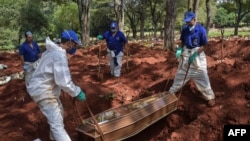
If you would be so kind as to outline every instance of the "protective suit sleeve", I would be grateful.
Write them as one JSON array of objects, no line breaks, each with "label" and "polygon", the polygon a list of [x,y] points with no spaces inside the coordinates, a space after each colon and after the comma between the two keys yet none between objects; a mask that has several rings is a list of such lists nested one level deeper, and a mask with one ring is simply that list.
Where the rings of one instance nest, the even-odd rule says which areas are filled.
[{"label": "protective suit sleeve", "polygon": [[80,93],[81,89],[81,88],[75,85],[72,81],[70,73],[68,66],[68,63],[66,55],[65,56],[61,56],[56,58],[54,58],[54,67],[53,65],[54,73],[55,83],[59,86],[66,92],[73,97],[75,97]]}]

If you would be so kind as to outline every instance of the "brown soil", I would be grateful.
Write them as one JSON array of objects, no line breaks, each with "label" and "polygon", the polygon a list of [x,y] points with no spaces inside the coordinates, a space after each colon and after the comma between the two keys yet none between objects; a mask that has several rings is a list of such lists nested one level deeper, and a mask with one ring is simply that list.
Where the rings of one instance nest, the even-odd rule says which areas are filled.
[{"label": "brown soil", "polygon": [[[242,38],[232,38],[224,42],[223,59],[221,62],[221,50],[222,44],[219,39],[210,39],[209,46],[206,51],[208,63],[208,71],[212,87],[216,96],[216,106],[211,108],[206,105],[206,101],[201,98],[200,94],[196,89],[192,81],[191,81],[184,86],[181,97],[178,103],[178,109],[133,137],[126,139],[126,141],[196,141],[222,141],[223,133],[223,126],[226,124],[250,124],[250,72],[250,40],[246,40]],[[108,59],[106,56],[106,46],[103,42],[99,44],[85,49],[79,49],[76,55],[71,57],[69,61],[73,81],[85,90],[87,95],[87,101],[93,113],[96,114],[108,109],[126,104],[139,99],[168,90],[172,83],[174,78],[178,63],[173,52],[161,50],[162,43],[156,43],[154,48],[145,47],[145,43],[129,43],[129,55],[125,54],[122,73],[122,77],[118,80],[111,77],[109,72]],[[49,127],[45,118],[26,92],[24,80],[20,79],[15,79],[0,87],[0,135],[2,141],[30,141],[39,138],[43,141],[49,141]],[[67,94],[63,93],[61,96],[65,111],[65,127],[73,141],[77,141],[77,132],[74,128],[78,127],[81,121],[70,98]],[[8,53],[2,52],[0,55],[0,63],[8,66],[6,70],[1,70],[1,75],[9,75],[13,73],[20,72],[22,67],[17,53]],[[83,120],[91,116],[88,111],[85,103],[77,101],[76,105]],[[99,47],[101,47],[101,55],[100,64],[98,59]],[[114,93],[115,97],[108,95]],[[99,67],[100,71],[98,76]]]}]

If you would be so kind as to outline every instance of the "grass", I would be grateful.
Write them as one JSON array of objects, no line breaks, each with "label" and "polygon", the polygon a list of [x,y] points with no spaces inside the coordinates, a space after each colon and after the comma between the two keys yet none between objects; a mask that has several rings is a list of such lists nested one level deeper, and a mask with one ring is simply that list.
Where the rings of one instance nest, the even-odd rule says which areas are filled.
[{"label": "grass", "polygon": [[[220,37],[222,36],[221,31],[221,29],[210,29],[209,32],[208,36],[211,37]],[[250,36],[250,28],[239,28],[238,35],[239,36],[241,37],[246,36]],[[224,37],[234,36],[234,28],[225,28],[224,31]]]},{"label": "grass", "polygon": [[[250,36],[250,27],[241,27],[243,28],[239,28],[238,35],[239,37]],[[217,29],[213,28],[215,29],[210,29],[208,34],[209,38],[216,37],[220,37],[222,36],[221,31],[221,29]],[[234,36],[234,28],[225,28],[224,31],[224,37]],[[2,45],[1,47],[0,45],[0,50],[13,50],[18,49],[13,45]],[[145,32],[145,37],[146,35],[149,36],[153,36],[152,33],[153,32]],[[175,31],[176,37],[177,38],[179,39],[179,31]],[[44,46],[45,44],[45,42],[41,42],[41,44],[39,41],[38,45],[40,46]],[[90,39],[91,41],[96,40],[96,37],[90,37]],[[129,36],[130,38],[132,37],[132,33],[131,32]],[[158,37],[160,34],[160,32],[157,32]],[[138,35],[137,37],[139,37],[139,32]],[[149,38],[151,37],[147,37],[145,38]],[[130,39],[128,40],[132,40],[134,39]],[[151,45],[150,43],[149,46]]]}]

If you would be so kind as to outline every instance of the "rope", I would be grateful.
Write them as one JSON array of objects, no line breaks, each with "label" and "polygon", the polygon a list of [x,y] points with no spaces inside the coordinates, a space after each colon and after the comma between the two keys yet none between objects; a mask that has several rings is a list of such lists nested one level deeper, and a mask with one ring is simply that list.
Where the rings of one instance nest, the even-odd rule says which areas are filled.
[{"label": "rope", "polygon": [[86,100],[85,102],[87,107],[89,112],[90,112],[91,115],[98,129],[100,134],[101,134],[102,141],[106,141],[103,133],[97,121],[96,120],[96,119],[91,110],[89,107],[89,106]]},{"label": "rope", "polygon": [[98,58],[98,78],[101,79],[102,79],[100,74],[101,72],[101,54],[102,44],[102,40],[100,45],[99,43],[99,47]]},{"label": "rope", "polygon": [[126,59],[126,63],[127,71],[129,71],[128,60],[129,62],[129,46],[126,44],[127,51],[126,56],[127,54]]},{"label": "rope", "polygon": [[[163,89],[163,91],[165,91],[168,85],[170,79],[167,79],[167,80]],[[172,69],[174,66],[174,62],[172,65]],[[170,73],[170,77],[172,74],[172,70]],[[175,62],[177,59],[177,58],[173,61]]]},{"label": "rope", "polygon": [[[69,104],[66,98],[65,92],[63,90],[62,93],[63,102],[65,106],[65,110],[67,111],[68,115],[72,114],[73,116],[73,120],[74,124],[77,124],[78,123],[78,119],[74,111],[73,110],[70,114],[70,110],[71,111],[69,106],[71,106],[70,102]],[[74,105],[72,105],[73,107],[74,110]]]},{"label": "rope", "polygon": [[[70,107],[68,107],[72,104],[69,103],[68,102],[65,95],[67,94],[64,92],[62,92],[63,100],[63,101],[65,105],[65,109],[67,110],[68,114],[72,114],[73,115],[73,119],[75,123],[78,123],[77,117],[74,111],[72,112],[74,113],[69,113],[70,109]],[[75,106],[73,105],[72,105],[73,106],[73,110]]]},{"label": "rope", "polygon": [[[105,138],[103,133],[98,123],[95,118],[95,117],[92,112],[91,109],[90,109],[88,104],[87,101],[85,101],[87,108],[93,119],[96,126],[97,126],[98,130],[98,131],[101,135],[102,141],[105,141]],[[76,101],[74,98],[73,103],[73,104],[78,115],[82,122],[83,124],[85,121],[81,116],[79,111],[76,105],[76,104],[75,100]]]},{"label": "rope", "polygon": [[84,123],[84,121],[80,114],[80,113],[76,105],[76,102],[75,101],[77,100],[73,99],[72,103],[73,101],[73,104],[74,108],[75,106],[75,111],[76,111],[79,118],[81,119],[82,123]]},{"label": "rope", "polygon": [[185,76],[183,82],[182,87],[181,85],[181,89],[178,96],[177,105],[178,107],[178,103],[180,99],[182,93],[183,87],[185,83],[188,72],[190,67],[191,63],[188,63],[188,65]]}]

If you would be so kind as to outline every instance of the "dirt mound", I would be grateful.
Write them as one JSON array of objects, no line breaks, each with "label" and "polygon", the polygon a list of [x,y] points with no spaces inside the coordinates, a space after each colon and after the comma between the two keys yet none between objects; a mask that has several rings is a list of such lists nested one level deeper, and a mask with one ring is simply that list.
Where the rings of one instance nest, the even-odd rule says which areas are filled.
[{"label": "dirt mound", "polygon": [[[224,124],[250,124],[250,97],[250,65],[250,40],[246,40],[242,38],[232,38],[227,40],[211,39],[208,47],[206,51],[208,63],[208,71],[212,87],[216,96],[216,106],[211,108],[207,107],[206,101],[202,99],[200,94],[195,87],[192,81],[189,82],[184,86],[177,110],[171,114],[152,125],[138,134],[126,140],[129,141],[141,140],[156,141],[172,141],[176,140],[181,141],[222,141],[223,131]],[[110,75],[108,59],[106,55],[106,45],[102,43],[88,48],[78,50],[75,56],[72,56],[69,61],[73,81],[84,89],[87,95],[87,100],[94,115],[110,108],[119,106],[169,89],[173,81],[178,63],[173,52],[169,51],[163,51],[160,46],[152,48],[146,47],[141,43],[129,43],[129,49],[125,51],[125,55],[123,61],[122,75],[120,79],[115,79]],[[9,81],[6,85],[0,86],[0,134],[2,140],[8,141],[32,140],[39,138],[44,141],[49,140],[49,127],[45,118],[26,92],[24,80],[19,79]],[[85,103],[78,102],[74,103],[70,97],[64,92],[61,97],[65,111],[65,126],[70,135],[73,140],[77,141],[77,133],[75,129],[82,122],[76,111],[77,109],[83,119],[87,118],[91,116],[87,109]],[[1,70],[0,75],[10,75],[17,72],[22,72],[19,58],[16,53],[12,53],[0,52],[0,64],[6,64],[9,68]]]}]

